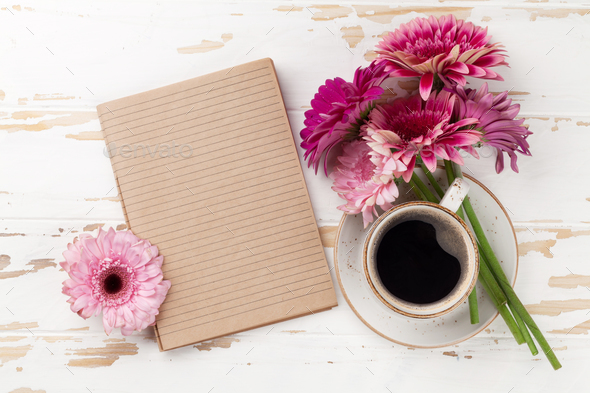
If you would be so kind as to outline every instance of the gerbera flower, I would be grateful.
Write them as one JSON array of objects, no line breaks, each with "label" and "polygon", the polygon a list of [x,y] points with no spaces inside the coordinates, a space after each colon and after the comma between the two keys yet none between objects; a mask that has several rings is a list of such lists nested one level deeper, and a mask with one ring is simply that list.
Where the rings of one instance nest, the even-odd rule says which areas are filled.
[{"label": "gerbera flower", "polygon": [[377,166],[373,163],[369,154],[371,149],[364,140],[354,140],[343,145],[343,155],[337,158],[340,163],[329,176],[334,182],[332,189],[338,193],[341,198],[345,199],[347,203],[337,208],[351,214],[358,214],[362,212],[364,227],[373,221],[373,216],[378,217],[376,206],[386,210],[392,207],[391,203],[398,197],[398,190],[392,176],[379,176]]},{"label": "gerbera flower", "polygon": [[384,66],[372,65],[366,68],[360,67],[356,70],[352,84],[340,78],[326,80],[325,85],[321,86],[311,102],[312,109],[305,112],[305,127],[300,133],[302,140],[301,147],[306,150],[304,157],[308,162],[308,166],[313,166],[317,174],[321,159],[324,158],[324,170],[327,176],[327,157],[332,148],[346,140],[351,140],[358,137],[360,128],[372,107],[371,102],[380,97],[384,90],[379,86],[388,75],[384,72]]},{"label": "gerbera flower", "polygon": [[[462,166],[463,161],[456,148],[465,148],[469,151],[470,146],[481,140],[481,133],[477,130],[467,127],[477,123],[477,118],[464,118],[454,123],[450,123],[452,113],[455,100],[455,96],[449,92],[443,91],[437,95],[435,91],[428,97],[427,101],[423,101],[419,95],[413,95],[407,99],[403,98],[397,99],[390,105],[378,106],[370,112],[368,123],[363,128],[367,134],[365,138],[372,149],[372,154],[375,158],[383,161],[391,168],[396,168],[393,172],[396,177],[402,176],[406,183],[410,181],[415,165],[417,156],[419,155],[430,171],[435,171],[437,157],[456,162]],[[403,166],[396,164],[397,160],[401,162]]]},{"label": "gerbera flower", "polygon": [[524,119],[515,120],[520,108],[519,104],[511,105],[512,100],[507,98],[509,92],[504,92],[494,97],[492,93],[488,93],[487,82],[479,90],[471,89],[464,89],[458,85],[456,89],[457,98],[454,108],[454,119],[460,119],[468,117],[478,119],[478,123],[475,127],[483,132],[482,144],[491,146],[497,150],[496,170],[499,174],[504,168],[504,151],[508,154],[511,160],[511,167],[513,171],[518,172],[516,152],[530,157],[529,143],[525,139],[533,133],[523,126]]},{"label": "gerbera flower", "polygon": [[85,319],[103,312],[103,325],[106,333],[110,334],[113,328],[120,327],[123,335],[129,335],[135,330],[139,331],[150,325],[155,324],[155,317],[170,287],[170,281],[163,280],[162,269],[163,257],[158,255],[158,249],[147,241],[140,239],[130,231],[122,231],[116,232],[111,228],[106,232],[100,229],[96,238],[88,234],[83,234],[73,242],[63,254],[66,261],[59,263],[69,275],[69,279],[63,282],[63,293],[69,296],[70,309]]},{"label": "gerbera flower", "polygon": [[378,64],[385,63],[387,72],[393,77],[409,77],[420,76],[420,93],[423,99],[427,99],[431,91],[436,73],[445,84],[450,85],[454,84],[465,85],[466,81],[464,76],[469,76],[487,79],[503,80],[501,76],[489,68],[500,65],[506,65],[504,51],[499,43],[489,44],[491,37],[487,35],[487,30],[462,20],[458,20],[452,15],[447,15],[437,20],[433,15],[428,18],[416,18],[384,36],[377,46],[378,57],[374,61]]}]

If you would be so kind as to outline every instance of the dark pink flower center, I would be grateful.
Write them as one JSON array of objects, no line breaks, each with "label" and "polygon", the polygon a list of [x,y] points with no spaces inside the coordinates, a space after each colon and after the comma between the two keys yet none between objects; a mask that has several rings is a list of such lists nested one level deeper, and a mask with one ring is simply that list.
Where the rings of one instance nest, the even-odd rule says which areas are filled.
[{"label": "dark pink flower center", "polygon": [[371,157],[368,153],[362,156],[353,169],[354,176],[356,181],[360,184],[364,184],[372,178],[374,174],[374,169],[375,165],[370,160]]},{"label": "dark pink flower center", "polygon": [[454,46],[458,44],[460,45],[460,54],[472,49],[481,47],[481,45],[475,46],[466,41],[460,43],[447,37],[442,39],[436,38],[433,39],[427,38],[428,39],[420,38],[412,42],[407,42],[406,46],[403,50],[416,56],[423,59],[428,59],[444,53],[449,53]]},{"label": "dark pink flower center", "polygon": [[424,110],[418,112],[400,113],[396,116],[390,119],[391,123],[390,126],[392,131],[396,133],[402,139],[407,142],[411,141],[416,138],[427,135],[431,131],[444,119],[441,113]]},{"label": "dark pink flower center", "polygon": [[134,269],[129,266],[117,257],[114,259],[106,258],[100,262],[99,268],[94,271],[91,278],[92,284],[92,292],[94,297],[105,306],[117,306],[126,303],[133,295],[137,293],[137,282],[135,278],[135,274]]},{"label": "dark pink flower center", "polygon": [[115,273],[112,273],[105,278],[103,283],[103,287],[106,293],[109,294],[115,294],[119,292],[120,292],[123,287],[124,281],[123,283],[123,278],[119,275]]}]

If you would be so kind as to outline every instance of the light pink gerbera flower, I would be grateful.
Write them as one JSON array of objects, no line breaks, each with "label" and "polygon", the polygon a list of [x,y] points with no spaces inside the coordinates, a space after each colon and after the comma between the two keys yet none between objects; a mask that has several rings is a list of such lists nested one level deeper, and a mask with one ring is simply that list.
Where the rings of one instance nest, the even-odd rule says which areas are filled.
[{"label": "light pink gerbera flower", "polygon": [[471,89],[464,89],[458,85],[456,89],[457,99],[455,103],[453,118],[457,119],[468,118],[478,118],[478,124],[474,126],[483,132],[483,137],[481,143],[495,148],[497,152],[496,170],[499,174],[504,168],[504,157],[502,153],[506,152],[511,158],[511,167],[513,171],[518,172],[516,152],[530,157],[529,143],[525,139],[533,133],[523,126],[524,119],[515,120],[521,108],[519,104],[511,105],[512,100],[507,98],[508,92],[504,92],[494,97],[492,93],[488,93],[488,86],[485,82],[479,90]]},{"label": "light pink gerbera flower", "polygon": [[501,76],[489,69],[494,66],[507,65],[501,44],[489,44],[491,37],[487,35],[487,30],[462,20],[457,20],[453,15],[441,16],[438,20],[433,16],[427,18],[416,18],[384,36],[377,46],[378,58],[374,61],[378,64],[385,63],[387,72],[393,77],[409,77],[420,76],[420,93],[423,99],[427,99],[432,89],[435,73],[447,85],[457,84],[465,85],[466,81],[464,76],[468,76],[496,80],[503,80]]},{"label": "light pink gerbera flower", "polygon": [[465,148],[471,153],[471,145],[480,141],[481,133],[477,130],[466,127],[477,123],[477,119],[471,118],[464,118],[454,123],[450,123],[455,100],[455,96],[447,91],[443,91],[437,95],[434,91],[424,103],[419,95],[413,95],[407,99],[403,98],[397,99],[390,105],[378,106],[370,112],[368,123],[363,128],[367,134],[365,138],[372,149],[375,160],[382,160],[385,166],[393,168],[393,174],[397,177],[402,176],[406,183],[410,181],[418,155],[430,171],[434,171],[438,158],[455,161],[462,166],[463,161],[456,148]]},{"label": "light pink gerbera flower", "polygon": [[356,70],[352,84],[340,78],[326,81],[325,85],[321,86],[311,102],[312,109],[305,112],[305,127],[300,133],[302,140],[301,147],[306,150],[304,157],[308,162],[308,166],[313,166],[317,174],[321,159],[324,158],[324,170],[327,176],[327,157],[333,148],[344,141],[358,138],[360,127],[364,122],[372,106],[372,102],[381,96],[383,89],[379,86],[388,75],[384,72],[384,66],[372,65],[366,68],[360,67]]},{"label": "light pink gerbera flower", "polygon": [[364,140],[354,140],[343,145],[343,155],[337,158],[340,163],[329,176],[334,182],[332,189],[338,193],[341,198],[345,199],[347,203],[337,208],[351,214],[358,214],[362,212],[364,227],[373,221],[373,216],[378,217],[376,206],[386,210],[392,207],[391,203],[398,197],[398,190],[392,176],[383,174],[383,169],[376,166],[371,159],[370,153],[371,149]]},{"label": "light pink gerbera flower", "polygon": [[96,238],[88,234],[82,234],[71,243],[63,254],[66,261],[59,263],[71,277],[63,282],[63,293],[69,296],[70,309],[85,319],[103,312],[103,323],[106,334],[110,334],[113,328],[120,327],[123,335],[129,335],[135,330],[139,331],[155,323],[155,317],[171,285],[169,281],[163,280],[162,267],[163,257],[158,255],[158,249],[147,241],[140,239],[130,231],[122,231],[116,232],[111,228],[106,232],[100,229]]}]

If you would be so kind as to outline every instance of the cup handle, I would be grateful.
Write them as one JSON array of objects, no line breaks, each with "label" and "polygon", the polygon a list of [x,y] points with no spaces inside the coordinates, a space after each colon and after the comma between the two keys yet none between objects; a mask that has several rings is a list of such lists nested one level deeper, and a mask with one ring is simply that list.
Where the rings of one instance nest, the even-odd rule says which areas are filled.
[{"label": "cup handle", "polygon": [[470,186],[464,179],[460,178],[456,178],[447,190],[440,202],[440,205],[454,212],[456,212],[460,207],[469,190]]}]

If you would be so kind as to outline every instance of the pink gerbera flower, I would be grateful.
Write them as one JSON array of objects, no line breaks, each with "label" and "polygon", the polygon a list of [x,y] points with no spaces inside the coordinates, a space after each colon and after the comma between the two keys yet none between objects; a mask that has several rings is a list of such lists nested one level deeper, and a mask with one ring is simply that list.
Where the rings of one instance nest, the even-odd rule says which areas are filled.
[{"label": "pink gerbera flower", "polygon": [[438,158],[455,161],[462,166],[463,161],[456,148],[463,148],[471,152],[471,145],[480,141],[482,133],[468,126],[478,123],[476,118],[464,118],[454,123],[450,123],[455,99],[454,94],[444,91],[437,95],[435,91],[424,102],[419,95],[413,95],[407,99],[403,98],[397,99],[390,105],[378,106],[370,112],[368,123],[363,128],[367,134],[365,138],[372,149],[375,160],[383,161],[385,166],[393,168],[393,174],[397,177],[402,176],[406,183],[410,181],[417,159],[419,155],[430,171],[434,171]]},{"label": "pink gerbera flower", "polygon": [[506,65],[504,51],[499,43],[489,44],[491,37],[487,35],[487,30],[462,20],[458,20],[452,15],[439,17],[438,21],[433,15],[428,18],[416,18],[384,36],[377,46],[378,58],[374,61],[378,64],[385,63],[387,72],[393,77],[409,77],[420,76],[420,94],[425,101],[429,95],[433,85],[435,74],[444,82],[449,85],[454,84],[465,85],[466,81],[464,76],[469,76],[487,79],[503,80],[501,76],[489,68],[500,65]]},{"label": "pink gerbera flower", "polygon": [[458,85],[456,89],[457,99],[455,103],[454,114],[454,119],[471,118],[478,119],[477,129],[483,131],[483,137],[481,143],[495,148],[497,152],[496,170],[499,174],[504,168],[504,157],[502,153],[506,152],[511,158],[511,168],[518,173],[516,152],[530,157],[529,143],[525,139],[533,133],[523,126],[524,119],[515,120],[521,108],[519,104],[511,105],[512,100],[507,98],[509,92],[504,92],[494,97],[492,93],[488,93],[488,87],[486,82],[479,90],[471,89],[464,89]]},{"label": "pink gerbera flower", "polygon": [[69,296],[70,309],[85,319],[102,312],[105,332],[109,335],[113,328],[120,327],[123,335],[129,335],[135,330],[139,331],[155,323],[155,317],[171,285],[169,281],[163,280],[162,267],[163,257],[158,255],[158,249],[147,241],[140,239],[130,231],[122,231],[116,232],[111,228],[106,232],[100,229],[96,238],[88,234],[83,234],[73,242],[63,254],[66,261],[59,263],[69,275],[69,279],[63,282],[63,293]]},{"label": "pink gerbera flower", "polygon": [[343,155],[337,158],[340,163],[329,176],[334,182],[332,189],[338,193],[341,198],[345,199],[347,203],[337,208],[351,214],[358,214],[362,212],[364,227],[373,221],[373,216],[378,217],[376,206],[386,210],[392,207],[391,203],[398,197],[398,190],[392,176],[383,175],[382,168],[378,168],[372,161],[370,155],[371,149],[364,140],[354,140],[343,145]]},{"label": "pink gerbera flower", "polygon": [[372,107],[372,101],[380,97],[384,90],[379,86],[388,75],[384,72],[384,66],[371,65],[367,68],[358,68],[355,73],[353,83],[347,82],[340,78],[326,81],[325,85],[321,86],[311,103],[312,109],[305,112],[305,127],[300,133],[302,140],[301,147],[306,150],[304,157],[308,162],[308,166],[313,166],[317,174],[320,162],[324,157],[324,170],[327,176],[327,157],[332,148],[346,140],[351,140],[358,137],[360,128]]}]

